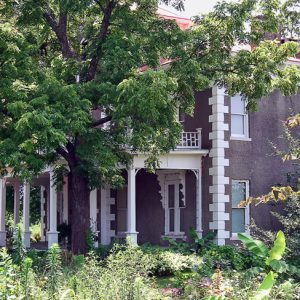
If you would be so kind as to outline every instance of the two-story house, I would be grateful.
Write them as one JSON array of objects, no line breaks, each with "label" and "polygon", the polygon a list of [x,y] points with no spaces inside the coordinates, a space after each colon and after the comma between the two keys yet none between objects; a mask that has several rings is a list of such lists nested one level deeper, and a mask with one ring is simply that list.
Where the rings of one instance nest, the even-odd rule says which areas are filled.
[{"label": "two-story house", "polygon": [[[154,173],[147,173],[144,164],[145,157],[139,154],[135,154],[131,170],[124,170],[125,184],[122,189],[115,190],[108,186],[100,190],[93,190],[90,194],[90,213],[92,230],[99,238],[96,243],[109,244],[114,238],[130,236],[133,241],[141,244],[146,242],[161,244],[164,236],[189,241],[189,227],[195,228],[200,236],[210,231],[216,231],[216,244],[223,245],[235,239],[238,232],[246,232],[251,218],[255,219],[257,225],[266,228],[276,228],[277,224],[271,214],[269,205],[252,206],[243,208],[238,207],[238,203],[249,196],[257,196],[267,193],[274,184],[287,184],[286,174],[294,171],[294,165],[274,155],[270,142],[283,146],[283,141],[279,138],[283,132],[282,121],[295,112],[300,112],[300,94],[290,97],[284,97],[276,90],[270,96],[259,101],[258,112],[248,113],[243,99],[238,95],[231,97],[227,96],[224,89],[213,87],[205,91],[195,93],[195,105],[193,117],[177,114],[183,128],[179,146],[167,155],[160,157],[160,168]],[[69,222],[72,211],[69,205],[68,181],[66,179],[62,192],[56,192],[53,183],[53,175],[50,169],[31,182],[41,187],[41,226],[42,238],[49,246],[58,240],[58,224]],[[18,180],[8,177],[0,180],[0,246],[5,245],[6,230],[5,221],[6,185],[13,185],[15,189],[14,205],[15,209],[15,224],[19,221],[20,184]],[[26,184],[23,189],[24,245],[30,247],[29,214],[30,185]],[[191,21],[179,18],[177,21],[184,24]],[[300,64],[300,60],[295,59],[289,63]]]}]

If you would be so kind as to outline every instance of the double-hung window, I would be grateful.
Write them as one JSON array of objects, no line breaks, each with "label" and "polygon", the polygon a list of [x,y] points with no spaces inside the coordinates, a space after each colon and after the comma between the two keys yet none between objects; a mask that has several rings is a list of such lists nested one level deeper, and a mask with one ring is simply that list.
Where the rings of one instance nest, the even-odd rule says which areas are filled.
[{"label": "double-hung window", "polygon": [[182,125],[184,125],[185,119],[185,113],[183,109],[182,108],[178,108],[177,111],[177,121]]},{"label": "double-hung window", "polygon": [[248,139],[249,137],[249,125],[248,116],[246,108],[246,102],[240,95],[236,95],[236,96],[231,97],[231,137],[234,139]]},{"label": "double-hung window", "polygon": [[232,211],[232,232],[233,234],[242,233],[247,233],[250,220],[249,206],[243,207],[239,207],[239,203],[244,200],[246,200],[249,196],[249,181],[245,180],[232,180],[232,191],[231,195]]},{"label": "double-hung window", "polygon": [[165,233],[172,235],[179,235],[183,234],[181,230],[181,209],[185,207],[185,204],[183,200],[184,196],[182,191],[183,187],[179,181],[167,181],[165,186],[166,190],[166,197],[165,220]]}]

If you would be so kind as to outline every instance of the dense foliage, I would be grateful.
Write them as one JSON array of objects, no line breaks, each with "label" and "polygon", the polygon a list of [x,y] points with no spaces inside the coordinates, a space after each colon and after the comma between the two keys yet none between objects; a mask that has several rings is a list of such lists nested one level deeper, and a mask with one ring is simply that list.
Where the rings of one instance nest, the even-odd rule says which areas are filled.
[{"label": "dense foliage", "polygon": [[[199,253],[194,253],[195,245],[183,243],[177,245],[173,242],[168,248],[146,245],[141,247],[130,244],[115,244],[106,248],[94,249],[85,257],[81,255],[75,256],[68,252],[60,250],[56,244],[47,252],[39,252],[35,250],[26,251],[22,247],[21,236],[19,227],[11,256],[5,248],[0,251],[0,299],[102,299],[137,300],[152,299],[243,299],[300,299],[300,286],[297,282],[300,276],[295,273],[287,275],[286,271],[279,270],[278,265],[282,265],[285,248],[284,235],[279,232],[273,246],[269,249],[260,242],[241,236],[245,245],[249,250],[227,246],[219,247],[211,243],[206,243]],[[276,269],[270,272],[269,265]]]}]

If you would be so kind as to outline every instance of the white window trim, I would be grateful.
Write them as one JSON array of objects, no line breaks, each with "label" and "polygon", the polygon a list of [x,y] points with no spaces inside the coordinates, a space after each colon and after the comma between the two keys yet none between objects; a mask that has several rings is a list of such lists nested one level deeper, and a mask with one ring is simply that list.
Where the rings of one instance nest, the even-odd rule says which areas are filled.
[{"label": "white window trim", "polygon": [[[179,205],[179,191],[180,191],[179,187],[181,183],[180,180],[169,180],[171,181],[166,180],[165,185],[165,196],[166,194],[165,201],[165,234],[168,235],[174,235],[176,236],[181,235],[185,235],[183,234],[185,233],[180,231],[181,209]],[[175,192],[174,190],[175,195],[174,204],[174,231],[170,231],[170,213],[168,193],[168,186],[170,185],[174,185],[175,187]]]},{"label": "white window trim", "polygon": [[183,126],[185,122],[185,118],[184,117],[181,121],[180,116],[181,116],[180,113],[180,109],[181,108],[177,107],[177,119],[178,123],[182,125]]},{"label": "white window trim", "polygon": [[244,118],[244,134],[236,134],[232,133],[232,123],[230,119],[230,121],[231,135],[230,139],[232,140],[251,141],[251,139],[249,136],[249,117],[248,113],[246,109],[246,102],[247,101],[243,100],[245,112],[244,114],[238,113],[232,113],[232,103],[231,99],[232,99],[230,96],[230,110],[231,108],[230,117],[231,118],[232,115],[236,115],[243,116]]},{"label": "white window trim", "polygon": [[[250,236],[249,226],[250,224],[250,206],[248,205],[244,208],[245,212],[245,223],[246,231],[244,232],[240,232],[246,235]],[[245,183],[246,190],[245,195],[246,193],[246,199],[249,198],[250,194],[250,190],[249,189],[250,187],[249,180],[232,180],[232,184],[235,183]],[[231,240],[238,240],[238,233],[233,233],[231,227]],[[232,204],[231,206],[232,209]],[[232,217],[231,220],[232,222]],[[232,201],[230,202],[232,203]],[[231,196],[232,198],[232,195]]]},{"label": "white window trim", "polygon": [[232,136],[231,135],[230,140],[243,141],[252,141],[252,138],[250,138],[239,136],[240,137],[236,136]]}]

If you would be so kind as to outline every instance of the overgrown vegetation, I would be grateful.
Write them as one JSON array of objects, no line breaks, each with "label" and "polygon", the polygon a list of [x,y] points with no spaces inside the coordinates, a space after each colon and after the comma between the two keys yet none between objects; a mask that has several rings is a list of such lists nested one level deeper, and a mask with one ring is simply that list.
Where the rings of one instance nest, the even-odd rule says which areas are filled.
[{"label": "overgrown vegetation", "polygon": [[[240,234],[244,247],[225,246],[219,247],[213,244],[211,238],[196,239],[194,244],[178,243],[172,240],[168,248],[163,248],[147,244],[142,246],[131,245],[130,241],[94,249],[87,255],[73,256],[70,252],[62,251],[55,245],[47,252],[41,252],[34,250],[26,251],[22,248],[21,237],[21,231],[19,227],[11,254],[6,249],[2,249],[0,255],[0,299],[126,299],[138,300],[147,299],[279,299],[300,299],[299,269],[296,265],[292,265],[284,260],[285,254],[285,238],[283,233],[279,232],[273,246],[269,248],[260,241],[254,240]],[[197,248],[198,243],[202,245],[201,249]]]}]

